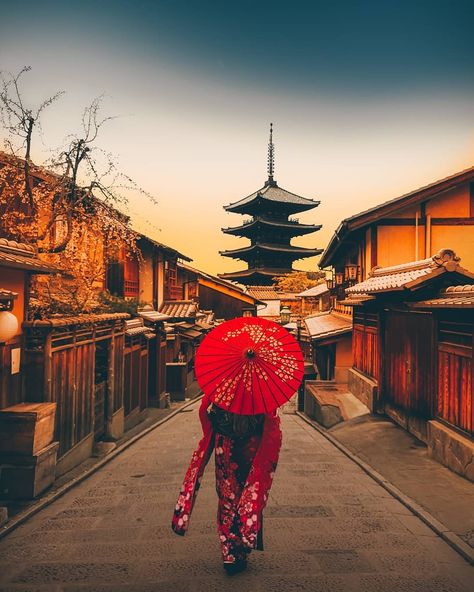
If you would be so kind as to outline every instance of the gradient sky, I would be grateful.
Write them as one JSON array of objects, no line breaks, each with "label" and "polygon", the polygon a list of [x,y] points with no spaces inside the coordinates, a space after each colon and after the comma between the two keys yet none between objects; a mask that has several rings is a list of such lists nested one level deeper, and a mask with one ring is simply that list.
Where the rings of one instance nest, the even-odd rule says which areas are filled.
[{"label": "gradient sky", "polygon": [[[299,217],[303,221],[324,224],[320,233],[294,240],[298,245],[324,247],[342,218],[474,164],[474,45],[472,41],[474,1],[274,1],[133,1],[32,2],[26,0],[17,6],[2,1],[0,28],[0,70],[16,72],[26,64],[34,68],[25,80],[25,93],[32,105],[62,88],[67,92],[46,114],[43,121],[44,139],[37,137],[33,155],[38,162],[46,156],[46,146],[57,146],[65,135],[78,129],[82,110],[94,97],[105,93],[104,113],[121,116],[105,127],[97,145],[118,155],[122,170],[159,199],[155,206],[142,197],[132,196],[128,210],[139,230],[190,255],[196,266],[212,273],[236,270],[244,264],[218,256],[218,250],[246,244],[246,240],[222,235],[220,227],[239,224],[241,216],[225,213],[221,206],[239,199],[261,187],[266,177],[266,155],[269,121],[275,122],[276,178],[280,185],[304,196],[322,200],[320,207]],[[312,269],[318,259],[296,262],[297,268]]]}]

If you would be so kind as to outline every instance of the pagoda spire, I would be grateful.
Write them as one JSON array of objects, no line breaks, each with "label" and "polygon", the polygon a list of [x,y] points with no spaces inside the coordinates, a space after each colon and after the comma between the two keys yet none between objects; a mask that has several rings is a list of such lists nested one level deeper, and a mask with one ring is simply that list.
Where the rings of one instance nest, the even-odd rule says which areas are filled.
[{"label": "pagoda spire", "polygon": [[274,153],[275,149],[273,141],[273,123],[270,123],[270,133],[268,147],[267,169],[268,173],[268,179],[265,184],[265,186],[276,186],[277,184],[273,177],[274,173],[274,166],[275,162]]}]

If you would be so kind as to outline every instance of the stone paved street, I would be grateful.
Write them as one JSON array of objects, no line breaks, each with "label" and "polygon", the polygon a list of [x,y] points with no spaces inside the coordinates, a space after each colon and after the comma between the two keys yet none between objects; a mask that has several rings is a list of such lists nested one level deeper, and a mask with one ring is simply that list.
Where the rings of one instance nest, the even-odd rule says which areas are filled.
[{"label": "stone paved street", "polygon": [[170,521],[177,493],[192,450],[200,433],[196,403],[190,411],[184,411],[136,443],[87,480],[0,541],[0,587],[2,591],[96,591],[203,592],[244,590],[274,592],[308,591],[343,592],[467,592],[471,587],[474,570],[442,540],[317,432],[295,415],[283,415],[284,445],[265,521],[265,551],[252,553],[249,571],[230,579],[223,573],[215,530],[216,498],[212,465],[208,467],[196,505],[188,536],[181,538],[171,532]]}]

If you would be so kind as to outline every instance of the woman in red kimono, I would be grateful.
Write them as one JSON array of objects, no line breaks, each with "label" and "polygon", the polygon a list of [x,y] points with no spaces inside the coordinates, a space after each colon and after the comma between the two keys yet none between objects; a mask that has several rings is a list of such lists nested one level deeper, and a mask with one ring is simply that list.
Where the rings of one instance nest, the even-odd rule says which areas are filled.
[{"label": "woman in red kimono", "polygon": [[205,468],[214,449],[215,453],[216,485],[219,500],[218,504],[217,525],[224,567],[230,576],[247,568],[247,555],[254,549],[263,550],[262,529],[262,513],[267,501],[278,459],[282,439],[278,412],[249,416],[243,416],[224,411],[211,403],[208,397],[204,395],[199,413],[203,431],[203,437],[194,453],[178,498],[172,521],[172,528],[177,535],[184,535],[188,527],[191,513]]}]

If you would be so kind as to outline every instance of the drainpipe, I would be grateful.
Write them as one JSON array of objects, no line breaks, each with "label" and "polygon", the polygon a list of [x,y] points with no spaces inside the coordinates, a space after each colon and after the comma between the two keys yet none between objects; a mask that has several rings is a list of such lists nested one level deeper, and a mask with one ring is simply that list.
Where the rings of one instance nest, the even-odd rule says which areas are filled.
[{"label": "drainpipe", "polygon": [[416,211],[415,218],[415,259],[413,260],[417,261],[419,259],[418,252],[419,244],[418,228],[418,224],[419,216],[418,211]]},{"label": "drainpipe", "polygon": [[425,247],[426,258],[429,258],[431,255],[431,214],[427,214],[426,216],[425,233],[425,238],[426,242]]}]

